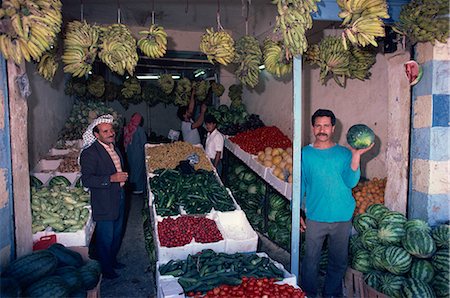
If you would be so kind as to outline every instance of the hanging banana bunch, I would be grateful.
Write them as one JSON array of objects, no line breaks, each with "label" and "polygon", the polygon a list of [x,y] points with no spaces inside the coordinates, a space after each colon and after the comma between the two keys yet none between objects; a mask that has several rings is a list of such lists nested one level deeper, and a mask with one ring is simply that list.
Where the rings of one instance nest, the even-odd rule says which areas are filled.
[{"label": "hanging banana bunch", "polygon": [[189,104],[192,86],[190,80],[186,78],[181,78],[177,83],[175,93],[175,104],[181,106],[186,106]]},{"label": "hanging banana bunch", "polygon": [[262,63],[262,52],[260,48],[258,40],[254,36],[245,35],[239,39],[236,43],[236,54],[233,62],[238,64],[238,67],[235,73],[239,81],[243,84],[253,88],[258,84],[259,80],[259,75],[260,71],[259,67]]},{"label": "hanging banana bunch", "polygon": [[321,0],[272,0],[272,3],[277,5],[278,16],[276,18],[276,24],[274,30],[275,35],[280,36],[283,41],[284,45],[288,52],[288,60],[293,56],[303,54],[306,50],[308,45],[305,33],[308,30],[312,28],[313,21],[312,20],[311,13],[318,11],[317,4],[315,3]]},{"label": "hanging banana bunch", "polygon": [[206,33],[202,35],[200,45],[200,49],[207,57],[210,63],[214,64],[214,60],[223,65],[227,65],[233,61],[235,53],[234,41],[230,34],[223,30],[215,32],[213,28],[209,29],[206,29]]},{"label": "hanging banana bunch", "polygon": [[97,56],[99,37],[99,27],[90,25],[85,21],[81,22],[77,21],[68,22],[66,29],[66,35],[64,41],[64,52],[62,56],[62,60],[64,64],[64,72],[71,73],[73,77],[82,77],[92,70],[92,66]]},{"label": "hanging banana bunch", "polygon": [[211,83],[211,89],[214,94],[218,97],[222,96],[225,90],[224,86],[221,84],[214,81],[212,82]]},{"label": "hanging banana bunch", "polygon": [[203,102],[206,98],[208,94],[210,88],[210,84],[209,81],[203,80],[201,81],[192,83],[192,87],[195,91],[195,94],[196,98],[199,102]]},{"label": "hanging banana bunch", "polygon": [[165,94],[169,94],[173,91],[175,83],[173,79],[171,74],[162,74],[158,80],[159,85]]},{"label": "hanging banana bunch", "polygon": [[376,53],[373,49],[367,48],[360,48],[353,45],[350,50],[351,56],[349,63],[350,79],[358,79],[362,81],[370,78],[371,74],[370,69],[375,64],[376,60]]},{"label": "hanging banana bunch", "polygon": [[318,64],[319,60],[319,55],[320,51],[319,46],[318,44],[313,44],[308,46],[307,50],[304,54],[305,61],[312,65],[317,64]]},{"label": "hanging banana bunch", "polygon": [[136,50],[136,41],[127,27],[122,24],[115,24],[101,28],[101,39],[99,57],[111,70],[123,76],[126,70],[132,76],[139,58]]},{"label": "hanging banana bunch", "polygon": [[47,52],[43,54],[38,63],[37,66],[38,73],[42,76],[48,81],[52,81],[57,69],[59,65],[56,61],[56,53],[52,52]]},{"label": "hanging banana bunch", "polygon": [[98,98],[102,97],[104,95],[105,91],[105,81],[102,75],[93,75],[88,79],[87,84],[87,91],[94,96]]},{"label": "hanging banana bunch", "polygon": [[395,32],[408,36],[413,42],[430,42],[434,44],[436,40],[442,43],[446,43],[449,35],[450,26],[449,23],[449,5],[448,0],[414,0],[403,6],[398,21],[393,28]]},{"label": "hanging banana bunch", "polygon": [[347,49],[347,39],[354,45],[359,45],[363,47],[371,44],[377,48],[378,45],[375,39],[378,37],[385,37],[384,22],[380,19],[386,19],[390,17],[387,11],[387,5],[386,0],[337,0],[337,3],[341,10],[338,15],[339,17],[343,19],[342,26],[345,28],[342,34],[342,41],[345,49]]},{"label": "hanging banana bunch", "polygon": [[52,46],[56,36],[61,31],[62,17],[61,10],[62,4],[60,0],[42,1],[20,0],[4,0],[1,5],[0,12],[0,21],[3,25],[0,34],[0,51],[5,59],[12,59],[16,64],[20,64],[25,60],[29,62],[33,59],[34,61],[38,62],[43,54]]},{"label": "hanging banana bunch", "polygon": [[289,56],[283,42],[275,42],[268,38],[264,42],[263,55],[264,53],[264,62],[265,68],[268,72],[274,76],[278,77],[282,77],[286,75],[291,73],[292,69],[292,60]]},{"label": "hanging banana bunch", "polygon": [[152,24],[148,30],[139,31],[139,34],[144,36],[138,41],[138,46],[144,54],[150,58],[154,59],[163,57],[165,55],[167,48],[167,33],[165,32],[163,27]]},{"label": "hanging banana bunch", "polygon": [[139,80],[135,77],[131,77],[127,79],[126,79],[123,85],[125,86],[121,89],[121,92],[123,96],[125,99],[129,99],[133,97],[141,94],[141,86]]}]

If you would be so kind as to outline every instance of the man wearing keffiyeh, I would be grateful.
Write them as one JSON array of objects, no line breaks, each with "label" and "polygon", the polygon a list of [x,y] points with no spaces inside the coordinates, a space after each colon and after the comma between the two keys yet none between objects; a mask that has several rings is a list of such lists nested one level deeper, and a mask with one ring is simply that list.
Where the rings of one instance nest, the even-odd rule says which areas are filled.
[{"label": "man wearing keffiyeh", "polygon": [[95,256],[100,263],[102,268],[103,277],[111,279],[118,277],[114,269],[119,269],[125,266],[117,261],[117,257],[120,247],[124,228],[125,194],[123,187],[128,178],[128,173],[123,170],[123,160],[118,148],[114,147],[115,137],[115,132],[113,126],[113,117],[110,115],[102,115],[91,123],[83,135],[83,149],[80,157],[80,161],[83,185],[89,188],[91,195],[91,202],[93,218],[96,223],[94,245]]}]

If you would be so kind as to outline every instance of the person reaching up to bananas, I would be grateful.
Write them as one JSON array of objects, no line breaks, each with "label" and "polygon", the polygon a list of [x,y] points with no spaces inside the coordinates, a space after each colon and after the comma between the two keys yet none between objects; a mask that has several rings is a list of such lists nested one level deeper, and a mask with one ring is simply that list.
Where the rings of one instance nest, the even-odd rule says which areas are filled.
[{"label": "person reaching up to bananas", "polygon": [[185,142],[188,142],[194,145],[197,144],[201,144],[200,133],[199,135],[198,129],[203,123],[204,117],[207,107],[204,103],[201,106],[200,113],[195,123],[192,118],[195,105],[195,91],[193,88],[192,91],[190,101],[188,106],[183,106],[178,109],[177,114],[181,121],[182,121],[181,126],[182,135]]}]

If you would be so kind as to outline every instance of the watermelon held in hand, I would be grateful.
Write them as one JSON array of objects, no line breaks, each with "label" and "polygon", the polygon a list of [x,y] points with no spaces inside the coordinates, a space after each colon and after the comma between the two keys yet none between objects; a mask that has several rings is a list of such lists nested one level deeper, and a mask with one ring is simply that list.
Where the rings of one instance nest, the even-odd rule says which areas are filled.
[{"label": "watermelon held in hand", "polygon": [[374,142],[375,136],[374,132],[367,126],[363,124],[356,124],[351,127],[348,131],[346,136],[348,144],[353,148],[356,149],[363,149],[368,147]]}]

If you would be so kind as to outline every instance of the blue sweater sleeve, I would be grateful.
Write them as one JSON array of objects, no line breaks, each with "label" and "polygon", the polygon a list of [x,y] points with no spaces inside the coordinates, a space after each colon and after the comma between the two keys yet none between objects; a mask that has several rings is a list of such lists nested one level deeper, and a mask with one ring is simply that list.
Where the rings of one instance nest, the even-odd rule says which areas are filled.
[{"label": "blue sweater sleeve", "polygon": [[351,167],[351,161],[352,157],[351,153],[350,153],[346,161],[346,166],[342,174],[342,177],[346,186],[350,188],[354,188],[356,186],[359,181],[360,177],[360,169],[359,165],[358,168],[355,172]]}]

